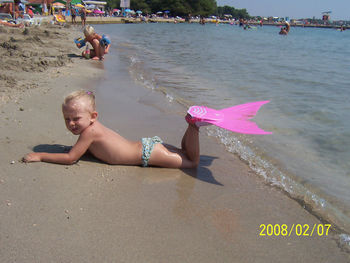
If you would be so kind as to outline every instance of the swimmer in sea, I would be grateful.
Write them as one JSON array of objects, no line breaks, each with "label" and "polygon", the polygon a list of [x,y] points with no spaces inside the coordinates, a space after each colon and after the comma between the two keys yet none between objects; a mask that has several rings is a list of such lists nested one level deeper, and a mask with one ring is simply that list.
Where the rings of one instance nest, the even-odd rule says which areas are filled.
[{"label": "swimmer in sea", "polygon": [[281,35],[286,35],[288,34],[290,30],[290,26],[289,22],[286,21],[285,23],[285,27],[281,28],[280,32],[278,33]]}]

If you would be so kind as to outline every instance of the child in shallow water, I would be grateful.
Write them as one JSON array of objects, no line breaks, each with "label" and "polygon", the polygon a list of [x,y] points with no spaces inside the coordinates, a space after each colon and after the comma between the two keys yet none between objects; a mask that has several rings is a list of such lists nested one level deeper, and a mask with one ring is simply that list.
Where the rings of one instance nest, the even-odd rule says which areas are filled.
[{"label": "child in shallow water", "polygon": [[144,138],[140,141],[134,142],[126,139],[117,133],[101,124],[97,119],[98,115],[95,105],[95,97],[92,92],[80,91],[76,91],[66,97],[62,106],[62,110],[67,129],[75,135],[79,135],[77,142],[68,153],[52,153],[36,152],[27,154],[23,159],[24,162],[36,162],[40,161],[63,164],[72,164],[78,161],[83,154],[88,151],[97,158],[102,161],[109,164],[131,165],[154,166],[172,168],[194,168],[198,166],[199,162],[199,128],[196,123],[196,119],[187,115],[186,120],[188,123],[188,127],[182,139],[181,150],[175,147],[162,144],[162,140],[156,136],[152,138]]},{"label": "child in shallow water", "polygon": [[[83,31],[85,36],[84,43],[85,45],[85,42],[89,42],[92,45],[93,49],[89,50],[90,53],[90,57],[94,60],[102,60],[104,59],[104,55],[108,53],[109,52],[110,44],[110,40],[104,36],[102,36],[96,33],[93,27],[89,25],[85,26]],[[78,42],[76,47],[81,48],[82,44]],[[83,51],[82,54],[85,58],[86,56],[86,51]]]}]

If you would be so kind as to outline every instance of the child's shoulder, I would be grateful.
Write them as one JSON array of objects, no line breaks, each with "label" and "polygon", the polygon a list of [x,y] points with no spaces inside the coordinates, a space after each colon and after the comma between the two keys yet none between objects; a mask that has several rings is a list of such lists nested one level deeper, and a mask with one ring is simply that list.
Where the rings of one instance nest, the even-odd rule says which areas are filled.
[{"label": "child's shoulder", "polygon": [[96,39],[100,40],[101,38],[102,40],[102,36],[96,33],[95,32],[93,38]]}]

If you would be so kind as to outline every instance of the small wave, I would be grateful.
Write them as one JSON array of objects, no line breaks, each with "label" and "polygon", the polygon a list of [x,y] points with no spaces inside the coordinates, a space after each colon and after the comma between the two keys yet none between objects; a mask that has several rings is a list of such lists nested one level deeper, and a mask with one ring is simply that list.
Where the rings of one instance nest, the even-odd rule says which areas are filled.
[{"label": "small wave", "polygon": [[350,236],[346,234],[341,234],[340,237],[339,241],[339,245],[340,247],[348,252],[350,252]]},{"label": "small wave", "polygon": [[[349,212],[334,205],[339,203],[328,197],[339,193],[328,190],[328,195],[312,185],[312,176],[324,183],[323,189],[327,190],[328,177],[321,177],[328,172],[323,172],[323,168],[334,172],[334,166],[347,170],[343,155],[339,159],[337,153],[347,152],[347,126],[343,125],[344,131],[339,129],[339,124],[344,118],[336,118],[333,114],[335,105],[345,105],[337,94],[343,94],[328,88],[335,86],[333,77],[329,79],[325,73],[320,80],[314,77],[321,75],[316,71],[304,70],[299,60],[306,56],[299,52],[296,58],[283,52],[284,56],[267,52],[256,52],[252,59],[246,56],[247,43],[255,43],[247,40],[243,46],[238,44],[234,47],[235,57],[228,55],[232,53],[232,43],[227,43],[227,48],[218,49],[217,41],[211,48],[199,49],[192,39],[182,47],[170,41],[177,38],[167,38],[160,34],[146,42],[134,35],[132,44],[120,47],[124,51],[118,53],[128,62],[129,72],[134,79],[146,88],[161,92],[169,102],[176,102],[185,106],[205,104],[214,108],[223,108],[249,99],[264,98],[268,93],[271,99],[285,101],[280,106],[276,120],[281,125],[276,125],[274,132],[280,131],[286,137],[291,137],[279,145],[270,144],[278,154],[284,151],[283,146],[295,145],[295,137],[303,143],[296,144],[293,153],[308,164],[315,163],[319,168],[313,171],[322,171],[322,175],[299,176],[300,168],[305,162],[288,162],[288,173],[286,163],[279,156],[277,160],[272,159],[255,145],[247,140],[247,137],[236,135],[214,127],[208,128],[208,135],[219,138],[229,152],[236,154],[270,185],[281,189],[313,214],[350,232],[350,216]],[[318,128],[325,126],[337,127],[337,136],[327,136],[327,133],[320,132]],[[339,85],[345,92],[348,78],[342,79],[338,77]],[[339,243],[349,245],[349,236],[344,234]],[[191,56],[179,56],[185,47],[190,49]],[[267,64],[266,70],[262,70],[261,64],[267,61],[272,61],[271,65]],[[267,50],[277,50],[270,47],[276,44],[270,42]],[[318,133],[328,137],[315,138]],[[339,195],[342,203],[348,196],[343,197]],[[319,56],[315,56],[313,61],[319,61]],[[310,151],[318,154],[309,156]],[[309,169],[302,172],[309,175]],[[306,129],[312,132],[305,135]],[[313,162],[315,155],[318,162]],[[336,112],[344,112],[336,108]],[[256,50],[254,45],[250,50]],[[262,46],[260,41],[258,48]],[[267,146],[271,142],[265,142]]]},{"label": "small wave", "polygon": [[[344,229],[349,229],[350,223],[350,218],[329,202],[318,194],[319,189],[312,189],[298,181],[297,177],[291,174],[285,172],[279,167],[273,164],[275,161],[269,161],[267,156],[264,156],[264,152],[258,152],[258,149],[254,150],[249,146],[249,142],[242,136],[235,136],[223,129],[212,126],[207,128],[207,135],[219,139],[220,142],[225,145],[228,152],[238,155],[241,160],[245,161],[254,172],[265,180],[265,182],[284,191],[287,195],[301,204],[304,208],[324,222],[330,222],[342,231],[347,231]],[[350,250],[350,237],[346,234],[341,234],[339,237],[339,244],[343,247],[348,247]]]},{"label": "small wave", "polygon": [[138,63],[142,62],[139,60],[141,59],[136,58],[138,57],[132,56],[130,58],[131,65]]}]

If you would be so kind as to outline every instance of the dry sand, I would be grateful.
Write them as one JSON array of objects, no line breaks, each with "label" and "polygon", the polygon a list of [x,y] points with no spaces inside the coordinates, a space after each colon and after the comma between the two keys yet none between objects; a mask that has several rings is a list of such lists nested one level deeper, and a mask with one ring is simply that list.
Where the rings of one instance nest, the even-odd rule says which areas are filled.
[{"label": "dry sand", "polygon": [[[77,34],[73,29],[51,28],[49,32],[58,32],[59,39],[47,37],[46,28],[30,30],[29,36],[24,36],[21,30],[13,31],[1,28],[0,49],[2,61],[10,64],[6,71],[2,62],[0,86],[2,92],[0,154],[0,262],[328,262],[350,262],[349,254],[339,248],[338,235],[333,231],[327,236],[298,236],[294,233],[289,236],[259,236],[261,224],[285,224],[290,227],[294,224],[322,224],[319,220],[281,192],[267,185],[235,156],[228,153],[214,140],[201,133],[201,162],[198,170],[185,170],[104,165],[90,157],[84,157],[78,164],[69,166],[44,163],[25,164],[18,161],[30,150],[62,151],[63,146],[73,145],[77,138],[65,130],[60,110],[61,101],[65,94],[77,89],[95,90],[98,80],[104,76],[102,62],[84,60],[78,57],[79,50],[74,47],[71,36]],[[139,136],[159,135],[171,143],[178,145],[181,139],[178,135],[185,130],[183,118],[162,104],[157,109],[155,101],[161,101],[161,93],[123,86],[121,80],[118,89],[119,96],[115,100],[117,107],[116,116],[120,133],[134,139]],[[27,62],[27,57],[20,54],[33,52],[31,61],[47,61],[47,67]],[[37,41],[28,44],[27,38],[34,39],[39,38],[44,44],[40,46]],[[7,46],[17,46],[9,57]],[[98,98],[102,99],[103,95],[97,91]],[[107,119],[102,118],[102,122],[109,124]]]},{"label": "dry sand", "polygon": [[77,33],[74,33],[77,27],[64,28],[48,24],[38,27],[28,27],[24,29],[0,26],[0,55],[1,59],[0,70],[0,103],[6,102],[12,96],[16,96],[28,89],[38,87],[42,84],[50,81],[51,75],[60,71],[56,69],[66,65],[72,61],[72,57],[76,57],[77,48],[71,45],[73,37],[77,37]]}]

